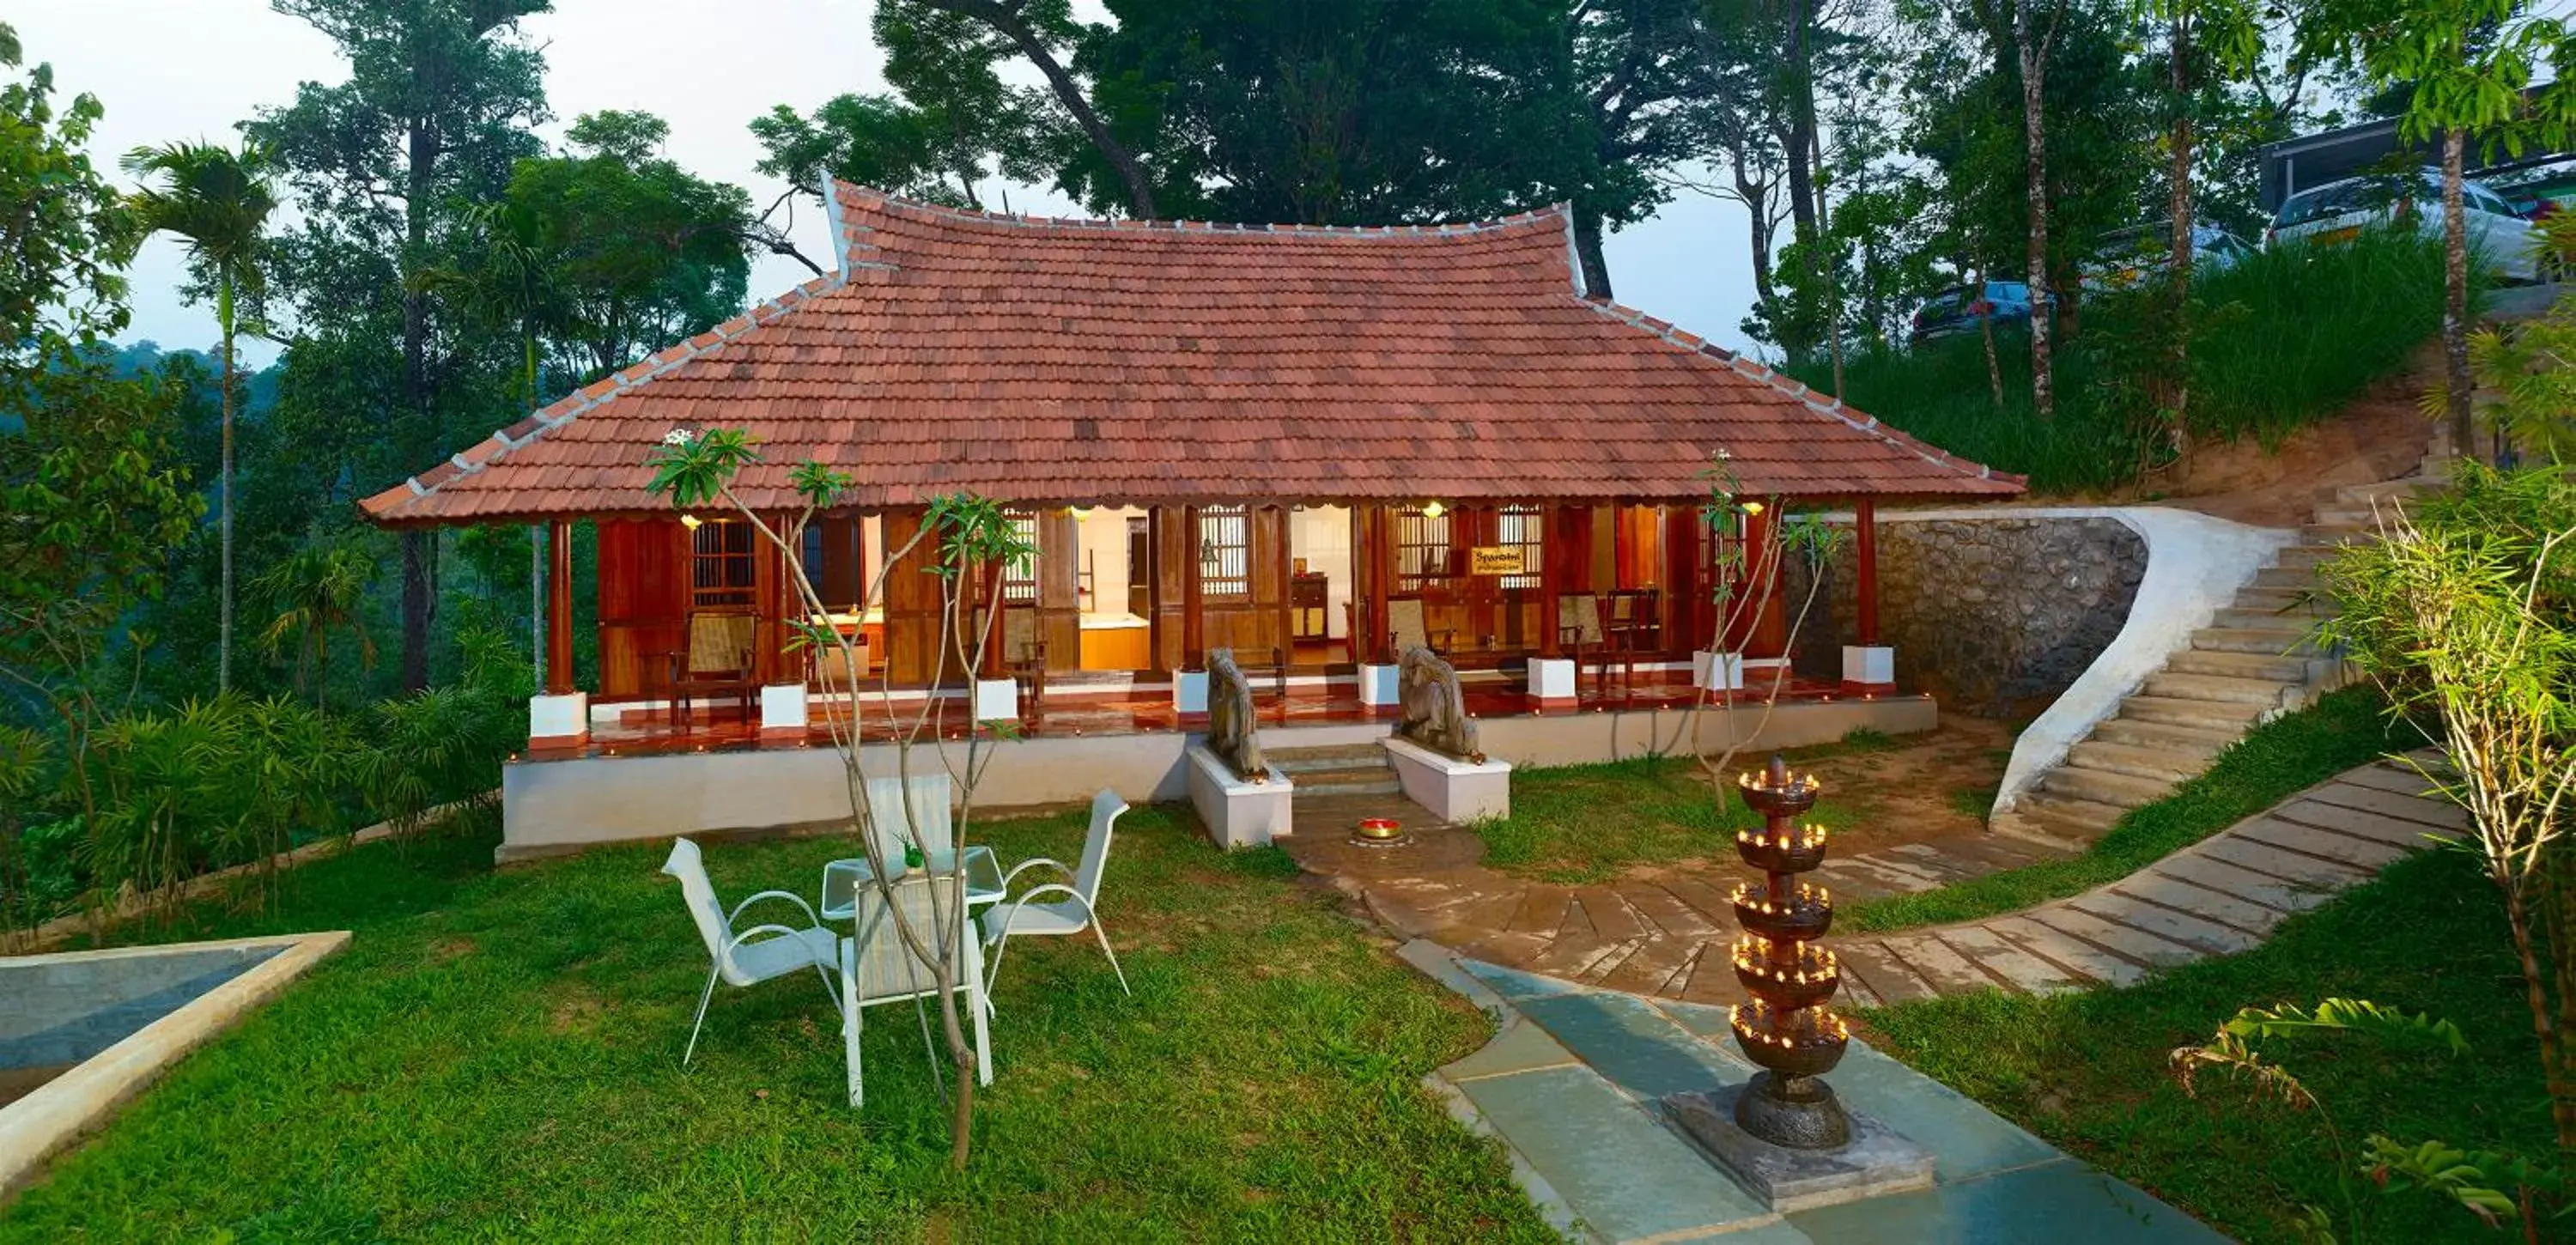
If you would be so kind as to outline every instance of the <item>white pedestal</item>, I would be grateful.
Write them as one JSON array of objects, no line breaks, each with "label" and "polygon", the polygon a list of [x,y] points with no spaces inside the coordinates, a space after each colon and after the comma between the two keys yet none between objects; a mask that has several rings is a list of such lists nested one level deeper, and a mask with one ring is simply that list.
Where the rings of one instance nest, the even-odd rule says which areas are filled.
[{"label": "white pedestal", "polygon": [[1474,763],[1441,754],[1404,739],[1390,737],[1381,741],[1406,796],[1444,821],[1454,823],[1510,816],[1510,763],[1496,760]]},{"label": "white pedestal", "polygon": [[1208,712],[1208,674],[1202,670],[1185,670],[1176,672],[1173,679],[1173,692],[1175,712],[1183,716],[1202,717]]},{"label": "white pedestal", "polygon": [[1693,686],[1708,690],[1742,690],[1745,686],[1744,672],[1745,660],[1741,653],[1724,653],[1697,651],[1693,653]]},{"label": "white pedestal", "polygon": [[1533,658],[1528,665],[1528,693],[1531,698],[1542,705],[1572,705],[1577,698],[1575,661],[1567,658]]},{"label": "white pedestal", "polygon": [[1844,646],[1842,650],[1842,681],[1847,685],[1865,688],[1892,687],[1894,683],[1894,648],[1887,646]]},{"label": "white pedestal", "polygon": [[1016,721],[1018,717],[1018,684],[1013,678],[997,679],[976,679],[972,692],[972,717],[976,722],[999,721]]},{"label": "white pedestal", "polygon": [[803,739],[808,727],[806,687],[799,684],[765,685],[760,690],[760,731],[763,738],[784,738]]},{"label": "white pedestal", "polygon": [[1223,850],[1262,846],[1292,833],[1293,784],[1287,774],[1271,766],[1267,781],[1256,783],[1237,778],[1205,745],[1191,745],[1186,751],[1187,788],[1192,803],[1215,843]]},{"label": "white pedestal", "polygon": [[1398,666],[1362,664],[1357,667],[1358,694],[1361,705],[1365,708],[1392,710],[1399,705],[1398,688]]},{"label": "white pedestal", "polygon": [[530,703],[530,741],[532,745],[568,745],[587,742],[589,717],[587,693],[573,692],[559,695],[540,695],[532,697]]}]

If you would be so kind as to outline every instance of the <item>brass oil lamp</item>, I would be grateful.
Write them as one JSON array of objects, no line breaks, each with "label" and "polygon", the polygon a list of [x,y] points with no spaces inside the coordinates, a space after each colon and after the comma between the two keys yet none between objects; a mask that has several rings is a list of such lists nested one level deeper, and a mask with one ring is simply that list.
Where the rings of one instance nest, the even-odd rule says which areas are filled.
[{"label": "brass oil lamp", "polygon": [[1732,947],[1734,971],[1750,998],[1732,1009],[1731,1029],[1744,1055],[1761,1068],[1735,1102],[1734,1121],[1753,1137],[1790,1149],[1833,1149],[1851,1140],[1850,1118],[1820,1075],[1837,1065],[1848,1043],[1848,1026],[1826,1005],[1840,983],[1835,955],[1815,943],[1831,927],[1832,905],[1826,888],[1796,880],[1824,862],[1827,834],[1820,826],[1796,824],[1815,802],[1821,787],[1812,775],[1793,775],[1776,755],[1763,773],[1739,776],[1739,795],[1763,820],[1763,827],[1736,836],[1740,858],[1766,874],[1762,883],[1741,883],[1731,897],[1735,915],[1745,933]]}]

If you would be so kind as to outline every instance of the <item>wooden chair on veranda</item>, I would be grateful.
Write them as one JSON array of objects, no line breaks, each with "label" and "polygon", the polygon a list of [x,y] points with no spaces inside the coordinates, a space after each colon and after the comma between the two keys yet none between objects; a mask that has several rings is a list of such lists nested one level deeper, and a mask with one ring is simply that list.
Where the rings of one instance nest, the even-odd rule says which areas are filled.
[{"label": "wooden chair on veranda", "polygon": [[736,700],[746,724],[752,721],[752,706],[758,683],[755,657],[757,620],[745,611],[702,611],[691,614],[682,651],[674,657],[676,668],[670,682],[676,724],[688,725],[695,697],[704,696]]}]

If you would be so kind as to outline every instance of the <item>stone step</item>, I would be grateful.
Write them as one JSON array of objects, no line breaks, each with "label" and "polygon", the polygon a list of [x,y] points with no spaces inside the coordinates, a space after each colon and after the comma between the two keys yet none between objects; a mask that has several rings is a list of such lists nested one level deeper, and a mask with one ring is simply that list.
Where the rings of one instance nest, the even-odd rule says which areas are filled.
[{"label": "stone step", "polygon": [[2090,737],[2106,742],[2197,754],[2204,760],[2211,759],[2242,736],[2235,729],[2212,729],[2125,718],[2112,718],[2096,724]]},{"label": "stone step", "polygon": [[1358,771],[1312,771],[1291,775],[1290,780],[1297,796],[1314,795],[1384,795],[1401,793],[1402,785],[1389,768],[1380,772]]},{"label": "stone step", "polygon": [[2250,586],[2239,590],[2229,608],[2237,610],[2257,610],[2275,613],[2284,613],[2295,610],[2304,613],[2330,613],[2333,608],[2330,598],[2326,596],[2320,586],[2311,585],[2299,587],[2272,587]]},{"label": "stone step", "polygon": [[2275,568],[2312,568],[2342,552],[2338,546],[2301,544],[2283,547],[2278,553],[2275,564]]},{"label": "stone step", "polygon": [[2260,588],[2311,588],[2317,583],[2312,567],[2285,567],[2275,566],[2259,569],[2249,586]]},{"label": "stone step", "polygon": [[2283,683],[2273,680],[2169,672],[2150,676],[2142,689],[2146,695],[2172,699],[2218,701],[2252,705],[2259,710],[2283,704],[2285,689]]},{"label": "stone step", "polygon": [[2270,656],[2303,655],[2315,651],[2314,636],[2308,629],[2300,627],[2204,627],[2191,637],[2191,647],[2207,651],[2224,651],[2254,653]]},{"label": "stone step", "polygon": [[2446,481],[2437,478],[2412,477],[2403,479],[2365,484],[2338,486],[2332,490],[2331,501],[2341,505],[2368,507],[2373,500],[2385,501],[2391,499],[2408,500],[2446,487]]},{"label": "stone step", "polygon": [[2123,701],[2115,718],[2191,728],[2240,736],[2263,713],[2263,707],[2239,702],[2168,698],[2146,695],[2132,695]]},{"label": "stone step", "polygon": [[1358,744],[1265,748],[1265,754],[1271,763],[1288,772],[1349,767],[1355,768],[1387,764],[1386,751],[1382,743],[1372,741]]},{"label": "stone step", "polygon": [[1996,819],[1994,826],[2000,832],[2058,847],[2083,850],[2119,820],[2127,811],[2119,807],[2035,790],[2020,797],[2011,813]]},{"label": "stone step", "polygon": [[2050,794],[2127,809],[2155,802],[2169,792],[2174,784],[2166,780],[2093,769],[2070,763],[2048,773],[2041,781],[2040,788]]},{"label": "stone step", "polygon": [[2332,607],[2322,602],[2310,602],[2283,610],[2256,607],[2234,606],[2216,611],[2211,626],[2219,628],[2234,628],[2304,632],[2332,613]]},{"label": "stone step", "polygon": [[2168,672],[2292,683],[2304,682],[2308,676],[2307,661],[2301,657],[2222,651],[2187,649],[2173,653],[2165,668]]},{"label": "stone step", "polygon": [[2335,539],[2316,539],[2321,536],[2339,536],[2348,539],[2375,535],[2386,511],[2376,514],[2366,507],[2338,506],[2318,507],[2311,522],[2300,529],[2306,543],[2343,543]]},{"label": "stone step", "polygon": [[2069,750],[2067,767],[2096,770],[2156,781],[2177,783],[2203,772],[2211,754],[2205,751],[2170,749],[2087,739]]}]

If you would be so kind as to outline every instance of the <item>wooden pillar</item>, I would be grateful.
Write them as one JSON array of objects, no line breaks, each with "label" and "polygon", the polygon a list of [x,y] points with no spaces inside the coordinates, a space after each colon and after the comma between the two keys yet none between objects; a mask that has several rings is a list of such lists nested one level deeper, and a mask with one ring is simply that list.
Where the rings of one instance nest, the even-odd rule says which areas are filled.
[{"label": "wooden pillar", "polygon": [[1877,540],[1874,499],[1862,498],[1856,504],[1856,639],[1859,646],[1874,647],[1880,644],[1877,551]]},{"label": "wooden pillar", "polygon": [[1371,589],[1367,612],[1370,622],[1370,647],[1367,660],[1374,664],[1392,664],[1395,658],[1390,638],[1391,624],[1389,600],[1396,589],[1396,577],[1394,573],[1392,515],[1383,504],[1370,507],[1370,528],[1365,556],[1370,569]]},{"label": "wooden pillar", "polygon": [[980,569],[982,607],[980,611],[970,610],[966,615],[974,626],[984,627],[979,657],[980,677],[989,681],[1004,678],[1004,664],[1003,578],[1006,567],[1002,559],[988,559]]},{"label": "wooden pillar", "polygon": [[1561,654],[1561,638],[1559,624],[1561,582],[1564,575],[1563,565],[1568,561],[1566,542],[1561,531],[1563,507],[1551,501],[1541,508],[1538,628],[1540,632],[1538,651],[1543,658],[1558,658]]},{"label": "wooden pillar", "polygon": [[575,690],[572,653],[572,520],[557,517],[549,524],[549,551],[547,641],[547,694],[568,695]]},{"label": "wooden pillar", "polygon": [[1183,618],[1182,669],[1194,671],[1203,669],[1205,664],[1202,570],[1203,553],[1198,507],[1188,506],[1181,509],[1181,529]]},{"label": "wooden pillar", "polygon": [[1764,499],[1764,508],[1747,527],[1754,573],[1751,590],[1757,594],[1742,650],[1748,658],[1771,658],[1785,655],[1787,648],[1787,623],[1781,583],[1780,504],[1777,498]]}]

